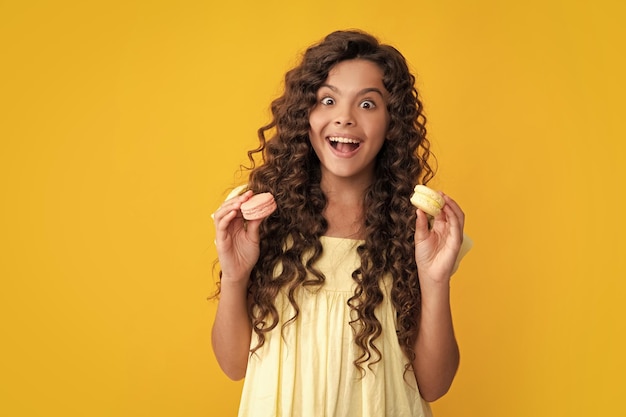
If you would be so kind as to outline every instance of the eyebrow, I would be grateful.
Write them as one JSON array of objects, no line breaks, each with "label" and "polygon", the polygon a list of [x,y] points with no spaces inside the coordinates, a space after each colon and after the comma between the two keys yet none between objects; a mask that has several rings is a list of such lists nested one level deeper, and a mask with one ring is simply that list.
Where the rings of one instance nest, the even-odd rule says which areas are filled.
[{"label": "eyebrow", "polygon": [[[364,95],[368,93],[373,92],[377,93],[383,98],[384,98],[384,94],[383,93],[380,89],[373,87],[369,87],[363,89],[359,91],[357,95]],[[320,90],[322,87],[326,87],[332,90],[333,92],[340,93],[339,89],[336,87],[332,85],[328,84],[323,84],[320,86]]]}]

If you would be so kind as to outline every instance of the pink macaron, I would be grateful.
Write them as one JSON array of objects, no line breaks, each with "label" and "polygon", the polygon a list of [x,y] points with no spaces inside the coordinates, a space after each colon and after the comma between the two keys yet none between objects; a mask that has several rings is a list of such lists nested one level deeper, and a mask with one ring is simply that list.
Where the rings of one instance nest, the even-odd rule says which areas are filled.
[{"label": "pink macaron", "polygon": [[276,210],[277,206],[272,193],[266,192],[252,196],[249,200],[241,204],[241,211],[245,220],[255,220],[262,219],[268,216]]}]

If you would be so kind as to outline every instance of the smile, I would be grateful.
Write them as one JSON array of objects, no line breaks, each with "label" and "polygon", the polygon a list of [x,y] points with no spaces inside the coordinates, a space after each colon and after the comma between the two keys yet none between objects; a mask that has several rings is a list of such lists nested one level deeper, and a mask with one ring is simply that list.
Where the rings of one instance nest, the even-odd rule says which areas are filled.
[{"label": "smile", "polygon": [[331,136],[326,138],[334,150],[338,152],[343,154],[347,154],[351,153],[355,151],[359,148],[361,142],[356,139],[337,136]]}]

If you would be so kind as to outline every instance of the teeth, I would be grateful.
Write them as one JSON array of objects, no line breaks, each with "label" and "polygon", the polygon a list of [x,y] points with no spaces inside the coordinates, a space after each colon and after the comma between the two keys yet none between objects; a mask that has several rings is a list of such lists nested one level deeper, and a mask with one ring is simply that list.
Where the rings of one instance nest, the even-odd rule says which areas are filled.
[{"label": "teeth", "polygon": [[329,140],[333,142],[348,143],[358,144],[360,142],[358,141],[353,139],[341,137],[329,137]]}]

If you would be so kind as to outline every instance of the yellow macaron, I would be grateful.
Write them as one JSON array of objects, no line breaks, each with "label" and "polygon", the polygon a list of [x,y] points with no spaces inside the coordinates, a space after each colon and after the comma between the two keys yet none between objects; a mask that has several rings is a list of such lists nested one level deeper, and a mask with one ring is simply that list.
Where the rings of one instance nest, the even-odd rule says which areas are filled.
[{"label": "yellow macaron", "polygon": [[437,216],[445,205],[445,201],[441,194],[423,185],[415,185],[414,192],[410,200],[413,205],[431,216]]}]

